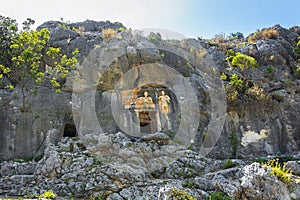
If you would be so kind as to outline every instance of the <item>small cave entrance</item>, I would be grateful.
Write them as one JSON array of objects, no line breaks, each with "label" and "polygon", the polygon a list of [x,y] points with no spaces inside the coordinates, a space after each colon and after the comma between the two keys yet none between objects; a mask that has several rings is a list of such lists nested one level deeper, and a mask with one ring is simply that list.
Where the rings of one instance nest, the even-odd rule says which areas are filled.
[{"label": "small cave entrance", "polygon": [[64,127],[63,136],[64,137],[75,137],[77,136],[77,132],[75,124],[67,123],[66,123]]},{"label": "small cave entrance", "polygon": [[75,123],[74,122],[73,115],[69,113],[64,116],[64,124],[62,132],[63,137],[77,137],[78,135]]}]

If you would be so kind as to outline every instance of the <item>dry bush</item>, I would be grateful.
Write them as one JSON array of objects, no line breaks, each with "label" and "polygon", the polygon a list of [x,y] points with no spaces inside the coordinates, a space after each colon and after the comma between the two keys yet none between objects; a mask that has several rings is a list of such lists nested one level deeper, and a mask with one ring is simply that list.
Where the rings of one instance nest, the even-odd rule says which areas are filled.
[{"label": "dry bush", "polygon": [[259,85],[254,83],[254,86],[248,89],[247,93],[248,95],[249,96],[255,99],[260,100],[269,100],[270,98],[270,96],[264,91],[263,87],[259,86]]},{"label": "dry bush", "polygon": [[117,32],[115,32],[117,31],[111,28],[106,28],[108,29],[102,29],[103,38],[106,40],[111,38],[115,36]]},{"label": "dry bush", "polygon": [[279,35],[280,34],[276,31],[278,30],[271,29],[267,29],[263,31],[262,32],[263,38],[266,39],[277,39]]},{"label": "dry bush", "polygon": [[259,40],[263,40],[276,39],[278,38],[279,34],[276,30],[269,28],[271,29],[265,29],[261,31],[255,32],[253,35],[249,36],[248,41],[250,43],[254,43]]}]

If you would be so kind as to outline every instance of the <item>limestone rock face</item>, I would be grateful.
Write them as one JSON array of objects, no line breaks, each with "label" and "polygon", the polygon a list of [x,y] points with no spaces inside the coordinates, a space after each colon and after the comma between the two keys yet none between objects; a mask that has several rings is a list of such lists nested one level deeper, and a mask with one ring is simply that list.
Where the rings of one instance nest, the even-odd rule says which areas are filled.
[{"label": "limestone rock face", "polygon": [[293,173],[294,174],[296,175],[300,175],[300,162],[298,161],[288,161],[286,164],[286,168],[291,169]]},{"label": "limestone rock face", "polygon": [[22,101],[18,97],[20,93],[18,88],[13,92],[3,93],[2,99],[0,103],[0,108],[2,111],[0,114],[0,118],[1,124],[7,124],[1,127],[0,135],[2,144],[1,147],[1,159],[26,158],[33,158],[43,153],[44,148],[51,143],[54,143],[60,140],[59,138],[63,136],[64,126],[66,122],[65,116],[71,113],[70,94],[66,93],[55,94],[47,88],[43,88],[39,89],[39,95],[35,96],[35,95],[28,97],[28,102],[32,102],[29,106],[30,112],[21,112],[20,106]]},{"label": "limestone rock face", "polygon": [[[79,56],[79,60],[82,61],[85,56],[87,56],[89,52],[103,41],[102,29],[110,28],[118,31],[121,28],[126,28],[120,23],[112,23],[108,21],[104,22],[104,21],[99,22],[91,20],[87,20],[83,22],[71,23],[65,23],[56,21],[52,21],[46,22],[37,28],[39,30],[43,28],[46,28],[50,30],[50,40],[48,44],[55,47],[60,47],[63,53],[71,56],[73,51],[77,48],[80,50]],[[46,56],[44,57],[46,64],[51,65],[53,61]]]},{"label": "limestone rock face", "polygon": [[[279,26],[272,27],[279,32],[279,39],[261,40],[254,44],[238,45],[233,48],[256,58],[260,64],[257,69],[249,69],[243,72],[233,68],[230,74],[235,73],[249,81],[249,87],[257,81],[269,98],[258,98],[255,94],[260,91],[245,94],[246,98],[240,98],[237,102],[222,104],[222,100],[214,98],[212,91],[219,91],[211,85],[215,80],[208,76],[207,69],[198,70],[193,64],[187,60],[189,54],[196,55],[200,58],[209,58],[212,62],[204,63],[213,71],[225,72],[229,66],[225,59],[225,52],[211,46],[206,42],[193,39],[163,41],[157,34],[151,34],[152,40],[134,34],[119,23],[87,21],[67,24],[61,22],[49,21],[37,28],[49,28],[51,37],[48,45],[61,47],[63,53],[70,55],[76,48],[80,50],[78,67],[81,77],[73,70],[63,82],[62,93],[55,94],[45,82],[39,90],[37,96],[31,95],[28,100],[28,112],[21,112],[20,107],[21,103],[20,90],[17,85],[15,92],[0,89],[0,139],[2,143],[0,147],[0,159],[7,160],[18,158],[32,158],[42,154],[45,148],[60,141],[63,136],[76,136],[82,128],[94,136],[101,133],[104,139],[111,140],[118,140],[121,132],[134,136],[142,129],[151,134],[145,136],[144,141],[161,140],[165,143],[172,144],[172,140],[176,137],[176,131],[182,127],[183,138],[189,138],[184,142],[186,147],[191,144],[191,149],[198,151],[202,145],[213,117],[225,119],[223,130],[217,130],[221,135],[216,145],[208,156],[216,158],[241,157],[246,158],[287,153],[291,154],[299,151],[300,143],[300,126],[299,122],[300,110],[299,79],[295,77],[293,66],[298,63],[292,51],[300,34],[299,28],[285,29]],[[154,130],[141,127],[137,122],[134,109],[129,108],[123,109],[126,101],[131,105],[133,99],[121,99],[122,95],[127,97],[133,94],[140,96],[143,90],[152,90],[150,96],[155,100],[162,89],[169,91],[172,101],[172,112],[169,117],[173,125],[169,140],[165,135],[152,134],[163,130],[166,126],[157,122],[153,125],[160,128]],[[75,105],[89,108],[86,112],[96,111],[92,120],[83,116],[81,110],[71,109]],[[116,31],[116,38],[104,38],[102,30],[110,28]],[[169,66],[168,70],[149,70],[154,66]],[[213,109],[222,109],[226,111],[221,115],[212,114]],[[275,68],[273,73],[267,73],[266,65],[271,65]],[[45,55],[43,59],[47,65],[51,65],[53,61]],[[94,120],[98,122],[102,130],[97,133],[97,126],[93,125]],[[124,151],[120,148],[122,155],[130,156],[131,151]],[[149,117],[155,119],[164,117],[154,113]],[[77,93],[79,98],[74,100],[71,93]],[[112,112],[121,109],[126,110],[121,114]],[[140,81],[150,82],[152,84],[140,85]],[[160,164],[157,159],[150,168]],[[106,60],[98,61],[101,56],[105,55]],[[196,121],[197,127],[188,126]],[[110,134],[117,135],[117,139],[112,139]],[[176,52],[186,52],[187,54],[177,55]],[[170,45],[173,49],[165,49],[166,45]],[[94,91],[85,96],[92,87]],[[116,54],[122,52],[121,56],[115,58]],[[129,72],[130,78],[123,79]],[[192,105],[187,108],[181,105]],[[141,145],[138,148],[149,148]],[[122,93],[116,93],[118,88]],[[179,124],[185,122],[185,127]],[[143,70],[137,66],[144,66]],[[194,92],[195,98],[191,98]],[[171,91],[180,91],[175,93]]]},{"label": "limestone rock face", "polygon": [[270,168],[266,168],[257,163],[252,164],[244,167],[242,171],[243,175],[241,179],[241,187],[239,199],[249,199],[247,198],[255,199],[296,199],[300,198],[299,188],[300,186],[298,182],[294,187],[289,187],[285,184],[283,182],[279,181],[277,177],[270,174]]}]

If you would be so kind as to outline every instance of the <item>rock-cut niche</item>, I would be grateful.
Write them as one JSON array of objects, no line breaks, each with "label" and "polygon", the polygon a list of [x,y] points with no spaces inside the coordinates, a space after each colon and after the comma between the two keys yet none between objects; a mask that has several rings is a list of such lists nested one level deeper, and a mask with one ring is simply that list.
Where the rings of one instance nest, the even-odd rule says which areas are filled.
[{"label": "rock-cut niche", "polygon": [[64,118],[63,138],[64,137],[74,137],[78,136],[77,130],[74,122],[72,114],[66,114]]}]

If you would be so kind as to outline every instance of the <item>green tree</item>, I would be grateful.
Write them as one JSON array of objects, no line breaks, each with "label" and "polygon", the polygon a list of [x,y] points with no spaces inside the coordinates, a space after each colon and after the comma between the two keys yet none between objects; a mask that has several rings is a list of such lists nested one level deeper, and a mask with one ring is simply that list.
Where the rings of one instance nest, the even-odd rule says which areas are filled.
[{"label": "green tree", "polygon": [[[46,45],[50,38],[49,34],[50,34],[49,30],[44,28],[40,30],[30,30],[30,26],[35,22],[29,18],[23,24],[24,26],[22,31],[17,32],[13,35],[11,35],[9,49],[11,52],[11,61],[10,65],[6,65],[4,62],[0,64],[0,78],[6,77],[10,80],[12,84],[6,86],[7,88],[14,89],[15,84],[20,87],[22,96],[22,111],[24,111],[26,107],[26,100],[29,95],[36,92],[41,83],[44,82],[46,76],[51,76],[50,81],[56,92],[60,92],[60,84],[58,80],[60,78],[65,78],[69,71],[74,67],[77,62],[76,56],[78,52],[76,49],[73,53],[73,57],[68,58],[66,55],[61,54],[60,48],[48,47],[46,49]],[[45,70],[41,65],[44,52],[55,61],[53,67],[47,66]]]},{"label": "green tree", "polygon": [[10,48],[11,42],[11,38],[16,34],[18,29],[18,25],[16,21],[8,17],[0,16],[0,63],[6,66],[9,66],[11,63],[12,54],[12,50]]},{"label": "green tree", "polygon": [[230,38],[232,38],[243,39],[244,37],[243,33],[239,32],[235,32],[237,33],[230,33]]}]

